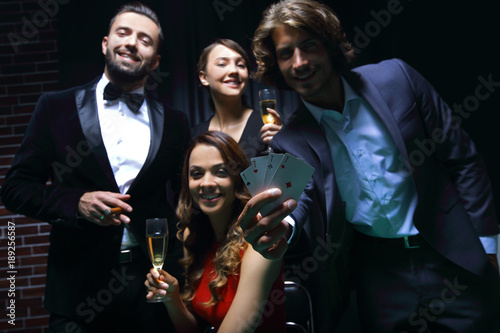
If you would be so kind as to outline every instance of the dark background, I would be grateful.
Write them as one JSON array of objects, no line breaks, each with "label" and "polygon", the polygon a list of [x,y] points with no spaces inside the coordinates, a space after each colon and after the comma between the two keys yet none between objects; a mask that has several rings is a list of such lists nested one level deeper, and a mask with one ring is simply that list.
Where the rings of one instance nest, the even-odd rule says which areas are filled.
[{"label": "dark background", "polygon": [[[498,44],[499,25],[494,1],[454,1],[406,0],[396,1],[340,0],[342,1],[322,1],[331,7],[339,16],[349,39],[359,52],[355,66],[396,57],[403,59],[425,76],[441,94],[450,106],[479,101],[476,105],[470,104],[467,118],[461,117],[462,123],[484,155],[497,198],[497,210],[500,211],[500,180],[498,174],[500,163],[497,157],[499,138],[496,122],[499,118],[500,87],[490,87],[490,96],[482,101],[475,98],[477,86],[481,84],[480,78],[500,83],[500,75],[497,62],[500,57]],[[159,71],[159,95],[173,106],[187,113],[192,125],[209,117],[211,112],[207,104],[207,93],[199,87],[196,71],[196,64],[201,50],[216,38],[231,38],[238,42],[250,53],[251,38],[261,18],[262,11],[274,1],[226,0],[188,0],[184,1],[142,1],[157,12],[161,21],[166,41],[162,51],[162,59]],[[117,7],[125,1],[73,0],[59,8],[58,25],[61,89],[85,82],[103,73],[102,37],[107,33],[109,21]],[[297,99],[294,93],[281,93],[280,111],[285,119],[294,111]],[[256,92],[261,85],[254,81],[246,91],[251,101],[255,101]],[[481,94],[487,92],[486,88],[481,88]]]},{"label": "dark background", "polygon": [[[489,92],[490,96],[476,104],[468,118],[462,118],[462,123],[484,155],[493,185],[498,212],[500,212],[500,162],[497,156],[500,136],[497,124],[500,103],[499,36],[500,29],[496,1],[409,0],[393,1],[343,0],[337,1],[324,1],[337,12],[350,39],[359,51],[356,66],[398,56],[420,71],[436,88],[451,106],[474,100],[480,77],[495,82],[490,91],[481,89],[482,94]],[[0,186],[24,135],[40,94],[56,91],[86,82],[101,75],[103,71],[102,38],[107,32],[109,21],[117,7],[125,1],[110,0],[1,0],[0,5]],[[250,50],[250,43],[263,11],[272,1],[230,0],[144,0],[159,14],[166,38],[158,79],[159,95],[175,107],[187,113],[193,125],[211,115],[207,102],[207,92],[199,88],[195,67],[201,50],[216,38],[232,38]],[[0,199],[0,235],[7,235],[8,223],[14,222],[16,226],[16,267],[18,274],[16,281],[16,327],[7,324],[8,316],[0,318],[0,332],[47,332],[48,314],[42,305],[45,286],[46,263],[49,244],[50,225],[6,210]],[[281,93],[278,109],[284,118],[288,117],[298,103],[295,93]],[[0,238],[0,266],[7,267],[7,238]],[[260,85],[254,81],[246,92],[256,106],[256,92]],[[2,278],[0,284],[0,294],[7,295],[8,281]],[[392,6],[400,10],[397,14],[381,15]],[[18,44],[11,41],[11,33],[26,41]],[[5,308],[9,299],[0,297],[0,302]],[[221,10],[225,4],[226,11],[217,14],[214,4]]]}]

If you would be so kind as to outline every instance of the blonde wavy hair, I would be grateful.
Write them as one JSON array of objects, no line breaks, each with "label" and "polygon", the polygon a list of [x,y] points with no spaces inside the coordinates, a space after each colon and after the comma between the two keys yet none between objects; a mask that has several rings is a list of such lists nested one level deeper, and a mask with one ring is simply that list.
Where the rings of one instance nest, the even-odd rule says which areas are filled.
[{"label": "blonde wavy hair", "polygon": [[[234,183],[234,187],[236,199],[234,203],[231,218],[224,241],[217,250],[214,261],[215,267],[215,277],[210,281],[209,286],[211,297],[206,306],[213,306],[222,299],[218,291],[227,284],[228,276],[234,274],[238,274],[241,261],[241,253],[246,248],[247,244],[244,239],[242,229],[237,223],[237,219],[250,196],[240,176],[240,172],[248,167],[249,163],[245,154],[236,141],[223,132],[210,131],[196,137],[187,149],[182,172],[182,181],[177,213],[180,220],[177,238],[183,242],[186,254],[180,262],[184,269],[186,281],[181,297],[188,305],[193,300],[196,288],[201,281],[207,256],[215,239],[208,217],[196,207],[189,190],[189,159],[194,148],[201,144],[209,145],[218,149],[224,161],[226,170]],[[190,230],[186,238],[183,237],[185,229]]]}]

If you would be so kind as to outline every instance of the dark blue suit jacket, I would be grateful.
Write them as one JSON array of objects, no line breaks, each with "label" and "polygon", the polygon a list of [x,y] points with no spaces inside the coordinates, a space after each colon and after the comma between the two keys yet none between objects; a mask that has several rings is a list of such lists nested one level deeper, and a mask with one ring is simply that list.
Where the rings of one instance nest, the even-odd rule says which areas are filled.
[{"label": "dark blue suit jacket", "polygon": [[[88,319],[86,312],[88,297],[95,297],[100,290],[108,290],[111,281],[121,275],[118,264],[123,227],[101,227],[87,221],[77,219],[76,215],[79,199],[83,193],[91,191],[106,191],[119,192],[102,138],[99,124],[95,94],[98,79],[88,84],[60,92],[43,95],[38,102],[22,143],[7,174],[2,189],[2,200],[8,210],[52,223],[49,254],[45,304],[49,311],[82,320]],[[146,249],[145,220],[151,217],[167,217],[171,223],[171,240],[175,239],[175,213],[167,199],[167,184],[169,180],[175,192],[179,188],[180,173],[184,152],[190,139],[189,125],[183,113],[174,110],[148,95],[146,99],[150,114],[151,142],[146,162],[127,192],[132,196],[128,202],[133,208],[133,212],[127,215],[131,218],[130,228],[143,249]],[[142,258],[147,268],[151,264],[145,252]],[[145,279],[145,275],[136,278]]]},{"label": "dark blue suit jacket", "polygon": [[[393,59],[379,63],[356,68],[345,77],[349,83],[371,106],[386,126],[400,153],[401,168],[411,174],[417,190],[418,202],[414,216],[414,224],[426,241],[445,257],[460,266],[476,274],[481,275],[487,263],[487,257],[478,236],[497,235],[500,231],[493,204],[491,185],[481,158],[469,136],[457,125],[457,120],[450,109],[433,88],[421,75],[401,60]],[[342,243],[346,228],[343,204],[336,186],[332,160],[327,141],[318,124],[305,106],[301,106],[291,117],[287,124],[272,140],[274,151],[285,151],[303,159],[316,169],[292,216],[297,223],[298,235],[304,233],[311,242],[318,236],[331,238],[333,242]],[[305,245],[301,243],[296,245],[299,249]]]}]

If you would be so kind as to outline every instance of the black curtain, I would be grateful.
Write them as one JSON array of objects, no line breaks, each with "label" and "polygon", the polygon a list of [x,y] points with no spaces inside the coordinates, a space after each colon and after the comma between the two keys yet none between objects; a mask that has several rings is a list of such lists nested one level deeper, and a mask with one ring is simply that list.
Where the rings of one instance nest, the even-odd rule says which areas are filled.
[{"label": "black curtain", "polygon": [[[256,27],[259,23],[262,12],[273,1],[223,0],[189,0],[185,1],[142,1],[156,11],[160,18],[165,37],[165,42],[162,48],[162,60],[159,68],[154,74],[149,84],[158,86],[158,94],[171,105],[187,114],[192,125],[209,118],[212,113],[208,104],[209,91],[200,87],[196,69],[198,58],[203,48],[218,38],[230,38],[237,42],[251,55],[251,40]],[[103,57],[101,50],[102,37],[107,34],[109,21],[118,6],[129,1],[119,1],[73,0],[66,5],[61,6],[58,23],[61,70],[61,84],[63,88],[86,82],[101,74],[103,70]],[[286,119],[296,107],[298,100],[296,93],[281,91],[278,97],[280,111]],[[247,99],[252,106],[258,106],[257,92],[263,85],[253,80],[246,91]],[[256,70],[254,65],[250,70]]]},{"label": "black curtain", "polygon": [[[484,0],[469,1],[395,0],[324,0],[325,4],[329,5],[339,16],[349,39],[355,46],[358,56],[355,66],[395,57],[403,59],[425,76],[441,94],[462,121],[462,125],[470,134],[485,157],[490,176],[493,182],[498,209],[500,213],[500,178],[498,174],[500,163],[497,157],[499,138],[497,124],[500,102],[500,73],[497,62],[500,57],[498,45],[499,21],[496,15],[495,2]],[[212,113],[208,105],[208,93],[199,87],[196,71],[196,64],[201,50],[216,38],[231,38],[238,42],[250,53],[251,38],[260,21],[262,12],[273,1],[253,0],[193,0],[179,1],[152,0],[143,2],[153,8],[160,17],[166,41],[162,51],[162,60],[156,79],[160,96],[176,108],[185,111],[193,125],[208,118]],[[61,89],[85,82],[103,73],[103,58],[100,44],[107,31],[109,21],[115,10],[123,1],[73,0],[59,7],[58,23],[61,75]],[[280,111],[285,119],[292,113],[297,104],[297,96],[291,92],[280,92]],[[250,101],[256,107],[256,92],[262,86],[254,81],[246,92]]]}]

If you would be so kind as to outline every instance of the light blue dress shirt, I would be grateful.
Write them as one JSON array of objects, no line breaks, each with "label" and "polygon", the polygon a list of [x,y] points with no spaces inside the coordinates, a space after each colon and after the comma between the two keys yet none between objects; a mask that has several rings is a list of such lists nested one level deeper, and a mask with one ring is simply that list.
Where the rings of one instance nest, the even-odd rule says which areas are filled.
[{"label": "light blue dress shirt", "polygon": [[[304,104],[320,125],[326,136],[331,152],[337,183],[342,200],[346,202],[346,219],[351,222],[356,230],[371,236],[387,238],[396,238],[419,234],[413,222],[413,216],[418,200],[411,173],[401,170],[398,158],[399,153],[390,134],[378,116],[363,98],[357,94],[347,82],[342,78],[345,94],[345,105],[342,113],[332,110],[326,110],[311,104],[303,100]],[[480,237],[487,253],[496,253],[496,237]]]},{"label": "light blue dress shirt", "polygon": [[324,110],[304,101],[306,106],[321,126],[327,138],[331,152],[335,172],[335,176],[342,200],[346,202],[346,219],[351,222],[356,230],[371,236],[387,238],[393,238],[419,234],[413,223],[413,216],[417,203],[417,196],[415,186],[409,172],[401,170],[398,158],[399,153],[389,133],[377,115],[365,101],[353,91],[344,79],[345,105],[342,113],[331,110]]}]

